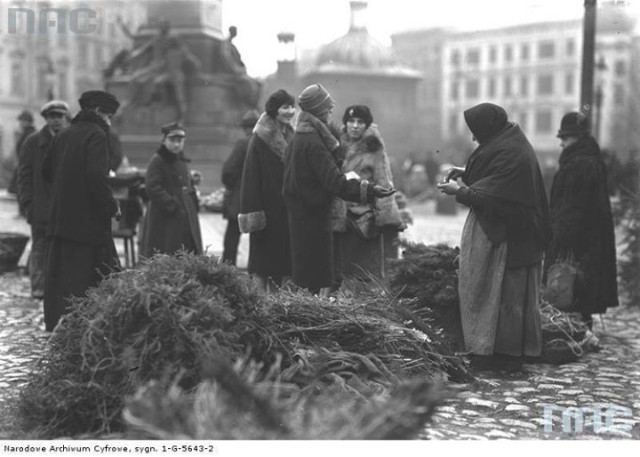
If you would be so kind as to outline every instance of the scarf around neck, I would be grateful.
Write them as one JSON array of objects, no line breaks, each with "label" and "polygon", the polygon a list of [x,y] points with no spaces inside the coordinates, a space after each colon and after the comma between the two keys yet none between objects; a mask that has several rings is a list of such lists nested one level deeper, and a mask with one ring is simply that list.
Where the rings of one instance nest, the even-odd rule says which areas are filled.
[{"label": "scarf around neck", "polygon": [[333,153],[339,146],[339,142],[331,132],[327,124],[324,123],[308,112],[302,111],[299,115],[295,131],[302,133],[318,132],[324,145]]}]

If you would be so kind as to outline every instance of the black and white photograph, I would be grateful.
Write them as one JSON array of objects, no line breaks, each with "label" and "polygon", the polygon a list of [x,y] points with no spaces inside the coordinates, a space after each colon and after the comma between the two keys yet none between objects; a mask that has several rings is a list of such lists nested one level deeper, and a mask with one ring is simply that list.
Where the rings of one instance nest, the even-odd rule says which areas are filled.
[{"label": "black and white photograph", "polygon": [[250,455],[329,455],[455,452],[548,452],[547,442],[570,444],[572,452],[637,454],[640,440],[640,0],[0,0],[0,443],[3,455]]}]

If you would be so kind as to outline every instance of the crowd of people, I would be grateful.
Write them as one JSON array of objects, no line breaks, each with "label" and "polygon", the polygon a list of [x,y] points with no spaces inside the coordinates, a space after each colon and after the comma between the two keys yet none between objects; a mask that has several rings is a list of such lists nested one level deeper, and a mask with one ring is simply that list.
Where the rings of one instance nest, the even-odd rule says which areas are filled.
[{"label": "crowd of people", "polygon": [[[520,127],[509,121],[507,112],[497,104],[483,103],[463,111],[471,135],[478,145],[464,167],[451,167],[437,187],[470,209],[462,234],[459,267],[460,312],[465,345],[476,363],[521,364],[523,357],[540,355],[542,344],[539,302],[549,268],[556,262],[571,261],[577,270],[572,307],[590,327],[593,315],[618,305],[615,241],[605,165],[596,140],[591,136],[588,118],[576,111],[563,116],[558,135],[562,149],[549,200],[535,151]],[[269,95],[262,113],[251,109],[240,121],[244,133],[223,165],[222,180],[226,188],[223,213],[227,223],[221,260],[235,266],[241,233],[249,234],[248,272],[267,294],[288,282],[326,298],[349,278],[384,278],[389,259],[397,258],[399,233],[406,228],[399,209],[385,143],[368,105],[349,105],[341,116],[342,126],[329,121],[336,102],[321,84],[313,84],[295,96],[281,89]],[[20,207],[32,229],[32,249],[29,266],[33,298],[43,298],[46,329],[51,332],[69,308],[71,296],[81,296],[105,276],[121,268],[112,237],[112,220],[122,216],[107,179],[116,144],[109,124],[120,103],[110,92],[88,91],[80,97],[80,112],[71,119],[68,103],[55,100],[44,105],[40,112],[46,123],[42,129],[28,133],[21,141],[16,182]],[[188,130],[178,122],[161,126],[160,145],[146,169],[145,188],[148,201],[141,232],[141,257],[186,251],[201,255],[203,251],[195,187],[199,177],[191,171],[184,148]]]}]

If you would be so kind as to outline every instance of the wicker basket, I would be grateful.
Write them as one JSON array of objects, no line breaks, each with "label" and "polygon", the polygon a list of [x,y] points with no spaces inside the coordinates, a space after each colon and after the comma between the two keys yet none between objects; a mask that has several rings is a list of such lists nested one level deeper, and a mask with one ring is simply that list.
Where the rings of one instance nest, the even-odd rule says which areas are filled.
[{"label": "wicker basket", "polygon": [[19,233],[11,232],[0,232],[0,273],[16,270],[19,260],[23,253],[29,238],[28,236]]}]

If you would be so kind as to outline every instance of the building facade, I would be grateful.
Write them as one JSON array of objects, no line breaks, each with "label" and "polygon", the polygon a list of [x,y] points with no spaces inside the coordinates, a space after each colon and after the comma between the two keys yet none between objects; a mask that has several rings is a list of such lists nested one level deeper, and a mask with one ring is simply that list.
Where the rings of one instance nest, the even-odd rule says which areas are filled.
[{"label": "building facade", "polygon": [[[579,110],[582,60],[582,19],[571,20],[526,24],[482,31],[459,32],[435,30],[405,32],[394,35],[392,41],[397,56],[405,56],[403,61],[428,74],[439,74],[440,78],[433,76],[425,77],[423,85],[431,87],[431,91],[424,91],[417,102],[425,131],[433,132],[433,126],[440,126],[439,134],[433,133],[431,144],[464,144],[469,135],[462,113],[466,108],[485,101],[503,105],[512,120],[520,124],[539,154],[555,160],[559,151],[556,135],[562,117],[566,112]],[[599,7],[597,14],[595,91],[593,112],[594,131],[602,146],[614,150],[621,160],[625,160],[637,144],[636,132],[640,126],[630,114],[639,107],[637,75],[631,70],[637,66],[638,40],[634,33],[634,25],[620,2],[609,2]],[[416,51],[440,46],[440,52],[430,50],[432,58],[418,57]]]},{"label": "building facade", "polygon": [[131,47],[130,37],[125,33],[121,24],[134,31],[146,21],[146,8],[141,0],[129,1],[120,0],[85,2],[74,0],[56,0],[47,2],[27,0],[3,1],[0,5],[0,68],[6,69],[0,76],[0,158],[6,160],[13,155],[14,141],[14,132],[17,127],[17,115],[24,109],[30,109],[35,115],[37,126],[42,126],[42,121],[37,114],[40,108],[46,101],[54,98],[67,100],[74,111],[78,109],[77,100],[84,90],[104,88],[102,71],[119,50]]}]

